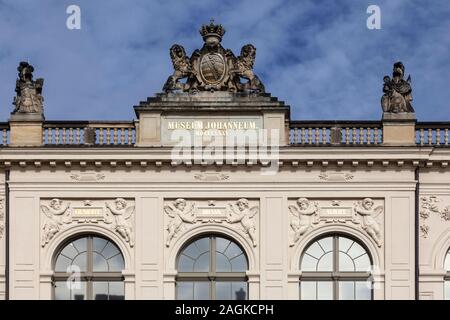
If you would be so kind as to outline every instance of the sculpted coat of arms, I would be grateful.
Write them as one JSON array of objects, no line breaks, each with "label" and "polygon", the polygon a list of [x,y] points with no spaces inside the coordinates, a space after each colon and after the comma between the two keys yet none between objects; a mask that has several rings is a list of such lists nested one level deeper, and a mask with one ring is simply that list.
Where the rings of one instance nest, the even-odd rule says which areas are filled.
[{"label": "sculpted coat of arms", "polygon": [[[237,58],[230,49],[224,49],[221,44],[222,37],[225,33],[225,29],[220,24],[216,26],[213,21],[208,25],[203,25],[199,31],[204,41],[204,46],[200,49],[195,50],[189,59],[185,50],[181,45],[175,44],[170,48],[170,56],[172,60],[174,71],[172,75],[170,75],[163,88],[165,92],[181,91],[194,93],[198,91],[219,91],[242,92],[256,92],[260,93],[265,92],[264,86],[257,76],[253,73],[253,67],[256,55],[256,48],[250,44],[245,45],[241,50],[241,53]],[[181,82],[184,78],[186,82]]]}]

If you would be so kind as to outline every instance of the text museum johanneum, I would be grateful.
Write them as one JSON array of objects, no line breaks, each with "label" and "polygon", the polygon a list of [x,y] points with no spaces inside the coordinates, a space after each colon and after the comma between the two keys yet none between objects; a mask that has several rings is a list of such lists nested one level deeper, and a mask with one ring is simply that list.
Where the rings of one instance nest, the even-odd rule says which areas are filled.
[{"label": "text museum johanneum", "polygon": [[290,107],[268,94],[261,80],[253,71],[256,49],[252,44],[245,45],[238,56],[220,44],[226,30],[212,22],[199,30],[205,44],[188,57],[182,45],[173,45],[170,50],[174,71],[163,86],[163,91],[135,106],[136,121],[49,121],[44,118],[43,79],[33,79],[34,68],[26,62],[19,63],[13,111],[8,122],[1,123],[0,165],[2,184],[0,195],[0,297],[8,299],[413,299],[450,299],[450,181],[449,122],[417,122],[412,105],[411,83],[401,62],[394,63],[392,76],[386,76],[382,85],[380,121],[295,121],[290,118]]}]

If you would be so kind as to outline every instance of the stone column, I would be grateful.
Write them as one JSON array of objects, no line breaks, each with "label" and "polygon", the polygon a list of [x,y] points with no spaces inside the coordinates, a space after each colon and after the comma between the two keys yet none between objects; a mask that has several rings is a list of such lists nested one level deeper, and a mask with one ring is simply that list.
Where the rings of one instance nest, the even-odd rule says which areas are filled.
[{"label": "stone column", "polygon": [[415,145],[415,130],[416,118],[414,113],[393,113],[385,112],[382,119],[383,129],[383,145]]},{"label": "stone column", "polygon": [[44,118],[42,114],[38,113],[16,113],[11,115],[9,122],[10,128],[10,146],[15,147],[42,146],[43,126]]}]

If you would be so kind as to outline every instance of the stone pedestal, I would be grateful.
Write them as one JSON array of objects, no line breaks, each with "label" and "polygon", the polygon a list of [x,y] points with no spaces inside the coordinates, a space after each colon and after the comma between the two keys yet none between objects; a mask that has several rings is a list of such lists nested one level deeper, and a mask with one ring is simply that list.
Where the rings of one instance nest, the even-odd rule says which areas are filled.
[{"label": "stone pedestal", "polygon": [[388,113],[384,112],[382,120],[383,126],[383,144],[388,145],[415,145],[415,130],[416,118],[414,113]]},{"label": "stone pedestal", "polygon": [[192,132],[192,138],[198,139],[199,135],[203,135],[206,130],[208,135],[201,136],[205,144],[221,135],[223,140],[227,138],[226,128],[232,130],[253,131],[247,129],[255,129],[253,133],[257,134],[266,128],[270,143],[277,145],[285,145],[289,143],[289,133],[290,107],[267,94],[252,94],[221,92],[199,92],[194,94],[188,93],[178,93],[158,94],[134,107],[139,121],[139,127],[137,137],[137,146],[172,146],[176,144],[174,136],[176,130],[183,130]]},{"label": "stone pedestal", "polygon": [[10,126],[10,146],[14,147],[18,146],[22,147],[31,146],[41,146],[42,144],[43,126],[44,118],[42,114],[38,113],[17,113],[11,115],[9,122]]}]

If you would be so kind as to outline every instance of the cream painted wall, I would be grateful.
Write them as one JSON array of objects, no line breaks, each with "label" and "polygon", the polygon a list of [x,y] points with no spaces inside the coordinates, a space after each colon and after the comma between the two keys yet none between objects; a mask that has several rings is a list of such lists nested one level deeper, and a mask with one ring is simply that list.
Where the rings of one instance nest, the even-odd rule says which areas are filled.
[{"label": "cream painted wall", "polygon": [[[376,279],[378,285],[374,292],[375,299],[414,299],[414,195],[415,185],[413,168],[392,166],[325,166],[300,167],[282,166],[275,176],[261,176],[258,167],[230,167],[212,168],[152,166],[144,167],[105,166],[98,168],[73,166],[11,168],[10,190],[11,194],[11,272],[10,295],[12,299],[51,299],[52,256],[61,242],[68,237],[81,232],[97,232],[109,237],[119,245],[126,258],[126,299],[171,299],[175,298],[176,257],[181,246],[198,233],[213,232],[228,234],[243,246],[251,263],[248,273],[251,299],[298,299],[299,260],[302,250],[315,237],[328,232],[342,232],[360,239],[368,248],[379,269]],[[56,197],[64,201],[99,200],[112,201],[119,197],[135,200],[134,232],[136,245],[132,247],[110,228],[101,224],[73,223],[59,232],[45,247],[40,246],[44,216],[39,205]],[[300,196],[315,201],[343,200],[351,203],[370,196],[384,206],[382,221],[383,246],[379,247],[363,229],[350,223],[324,223],[306,232],[294,247],[289,247],[289,204]],[[257,234],[257,246],[253,247],[248,235],[237,227],[224,223],[198,223],[181,232],[169,247],[165,246],[168,218],[164,211],[164,204],[178,198],[183,198],[190,202],[214,200],[220,203],[232,202],[240,198],[247,198],[260,209],[255,218]],[[207,173],[210,180],[216,174],[218,181],[203,181],[200,176]]]}]

